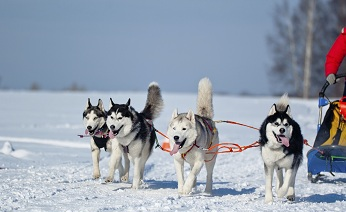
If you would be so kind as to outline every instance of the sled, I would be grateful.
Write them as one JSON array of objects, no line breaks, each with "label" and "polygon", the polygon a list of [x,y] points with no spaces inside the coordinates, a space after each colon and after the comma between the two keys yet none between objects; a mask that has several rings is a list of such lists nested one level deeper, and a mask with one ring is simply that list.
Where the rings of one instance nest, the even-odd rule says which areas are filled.
[{"label": "sled", "polygon": [[[312,149],[307,152],[308,165],[308,179],[313,183],[317,182],[320,177],[323,176],[322,172],[329,172],[333,177],[335,173],[346,173],[346,97],[342,97],[341,99],[332,101],[332,103],[325,95],[325,91],[330,84],[326,81],[319,94],[318,104],[319,110],[319,114],[317,134]],[[322,121],[323,108],[328,105],[330,105],[326,112]],[[337,79],[346,77],[346,73],[335,76]]]}]

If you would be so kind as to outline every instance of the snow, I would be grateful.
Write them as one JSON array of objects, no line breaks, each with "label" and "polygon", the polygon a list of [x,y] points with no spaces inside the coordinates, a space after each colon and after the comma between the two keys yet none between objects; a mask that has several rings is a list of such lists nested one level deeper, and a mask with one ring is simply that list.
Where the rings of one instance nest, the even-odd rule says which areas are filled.
[{"label": "snow", "polygon": [[[143,188],[136,190],[130,189],[133,171],[131,166],[129,183],[120,183],[118,172],[114,183],[104,184],[103,181],[107,174],[109,154],[102,150],[100,163],[102,179],[93,180],[89,138],[80,138],[76,135],[84,133],[82,113],[89,97],[94,105],[100,97],[108,109],[110,96],[116,102],[126,102],[129,97],[135,109],[140,110],[145,106],[146,92],[86,92],[80,93],[52,92],[0,91],[0,211],[243,211],[344,211],[346,204],[346,175],[339,173],[334,177],[327,173],[317,184],[310,183],[307,178],[307,161],[306,157],[297,175],[296,184],[296,202],[289,202],[283,198],[277,198],[274,190],[274,204],[264,204],[264,176],[263,165],[258,146],[239,153],[227,153],[218,155],[214,173],[213,195],[203,194],[206,172],[203,168],[197,180],[197,187],[190,196],[182,196],[178,194],[173,159],[168,153],[156,148],[146,164]],[[215,120],[229,120],[252,126],[259,127],[272,105],[280,97],[247,97],[214,95],[214,104]],[[317,99],[307,100],[291,98],[290,103],[293,117],[300,125],[305,138],[312,144],[315,136],[318,114]],[[174,109],[178,108],[180,113],[196,107],[196,93],[167,93],[163,92],[165,107],[163,113],[154,123],[157,130],[166,133],[168,122]],[[220,141],[248,145],[258,140],[258,130],[232,124],[218,123]],[[158,140],[162,144],[166,138],[158,134]],[[304,156],[310,148],[304,145]],[[184,168],[188,173],[188,166]]]}]

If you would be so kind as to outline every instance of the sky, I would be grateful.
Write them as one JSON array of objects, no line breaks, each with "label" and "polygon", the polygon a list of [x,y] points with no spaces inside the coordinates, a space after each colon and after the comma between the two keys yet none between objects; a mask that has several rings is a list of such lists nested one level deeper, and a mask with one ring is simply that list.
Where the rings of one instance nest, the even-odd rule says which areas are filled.
[{"label": "sky", "polygon": [[209,0],[171,1],[148,0],[144,1],[104,0],[99,1],[83,0],[0,0],[0,89],[29,89],[35,82],[41,89],[58,90],[70,88],[73,84],[90,91],[131,91],[146,90],[148,83],[156,80],[166,92],[196,92],[195,85],[201,77],[208,76],[215,84],[215,92],[237,94],[241,93],[254,94],[271,94],[267,71],[270,67],[270,54],[266,44],[266,37],[273,29],[273,21],[272,17],[274,6],[278,1],[272,0],[261,1],[255,0],[227,0],[213,1]]},{"label": "sky", "polygon": [[[346,173],[335,173],[335,178],[329,172],[323,172],[324,176],[316,184],[307,180],[307,153],[311,148],[304,145],[304,160],[298,171],[295,184],[296,201],[290,203],[284,198],[278,198],[273,187],[274,202],[270,204],[264,204],[265,184],[263,164],[258,147],[250,148],[238,153],[226,153],[217,155],[213,178],[213,192],[210,196],[203,192],[205,187],[206,171],[204,166],[197,178],[197,186],[189,196],[179,195],[177,189],[177,180],[173,159],[168,153],[156,148],[147,161],[144,172],[144,182],[139,190],[130,189],[133,177],[133,164],[130,169],[130,178],[128,183],[119,183],[119,172],[115,171],[115,182],[106,184],[103,183],[108,174],[109,154],[102,150],[100,163],[101,179],[92,180],[92,164],[89,138],[79,138],[76,134],[83,134],[85,130],[82,119],[82,113],[89,97],[94,105],[100,97],[108,107],[109,96],[122,102],[131,96],[131,102],[137,110],[141,110],[145,105],[146,92],[50,92],[0,91],[0,99],[7,104],[0,104],[0,211],[14,211],[37,212],[41,211],[82,212],[144,212],[148,211],[155,212],[221,212],[225,211],[254,212],[290,212],[294,211],[315,212],[332,211],[341,212],[346,210]],[[230,120],[258,128],[268,113],[271,106],[278,101],[278,97],[259,96],[255,98],[247,96],[227,95],[214,95],[214,120]],[[292,116],[300,125],[304,137],[312,146],[316,133],[318,112],[317,99],[306,100],[291,98],[290,105]],[[155,128],[165,134],[173,111],[177,107],[180,112],[186,112],[188,108],[195,108],[196,94],[162,93],[165,105],[163,112],[154,122]],[[250,128],[223,123],[216,123],[221,143],[233,142],[242,146],[251,144],[259,139],[258,131]],[[165,138],[157,133],[158,141],[162,146]],[[185,178],[189,173],[189,166],[185,165]],[[273,180],[273,186],[277,183]]]}]

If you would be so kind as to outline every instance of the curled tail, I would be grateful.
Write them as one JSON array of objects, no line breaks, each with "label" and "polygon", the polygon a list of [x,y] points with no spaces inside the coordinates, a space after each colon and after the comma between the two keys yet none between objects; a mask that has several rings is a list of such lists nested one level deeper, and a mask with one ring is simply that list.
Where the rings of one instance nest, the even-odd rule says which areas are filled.
[{"label": "curled tail", "polygon": [[212,101],[213,97],[212,84],[209,78],[202,78],[199,82],[198,88],[197,107],[197,115],[211,119],[213,118],[214,114],[213,107],[213,103]]},{"label": "curled tail", "polygon": [[161,95],[161,91],[158,84],[159,83],[153,82],[149,84],[147,98],[145,106],[142,112],[141,112],[147,120],[148,119],[153,120],[157,118],[159,116],[163,109],[164,103],[163,105],[163,100]]},{"label": "curled tail", "polygon": [[289,103],[289,98],[287,93],[284,93],[276,104],[274,104],[270,110],[268,115],[272,115],[276,112],[287,113],[290,117],[291,115],[291,113]]}]

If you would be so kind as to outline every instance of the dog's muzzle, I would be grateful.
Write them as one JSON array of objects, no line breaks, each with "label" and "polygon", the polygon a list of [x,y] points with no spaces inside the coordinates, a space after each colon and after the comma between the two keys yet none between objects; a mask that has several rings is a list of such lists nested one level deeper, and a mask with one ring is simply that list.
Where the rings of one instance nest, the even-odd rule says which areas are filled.
[{"label": "dog's muzzle", "polygon": [[289,146],[289,140],[285,135],[281,135],[283,134],[277,135],[274,131],[273,133],[278,143],[280,143],[287,147]]},{"label": "dog's muzzle", "polygon": [[115,126],[113,125],[110,126],[111,131],[110,129],[110,136],[109,134],[110,138],[114,138],[118,133],[119,135],[120,130],[122,129],[124,125],[121,126],[118,130],[114,130]]}]

